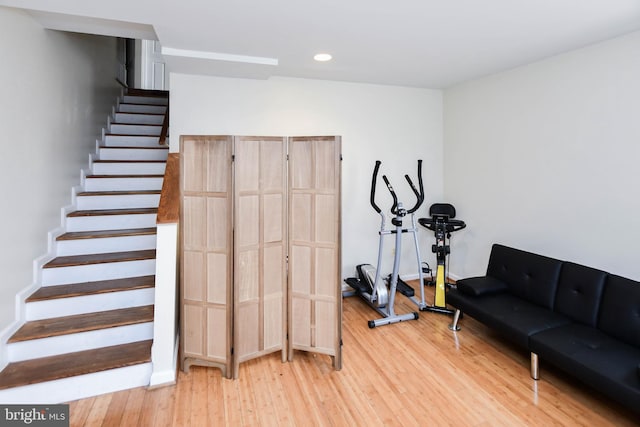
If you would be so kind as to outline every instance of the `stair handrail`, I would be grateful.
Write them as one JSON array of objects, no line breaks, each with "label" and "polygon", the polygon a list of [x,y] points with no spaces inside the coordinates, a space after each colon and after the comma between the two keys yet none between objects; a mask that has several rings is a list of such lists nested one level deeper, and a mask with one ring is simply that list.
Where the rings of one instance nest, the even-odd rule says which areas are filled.
[{"label": "stair handrail", "polygon": [[159,145],[165,145],[168,136],[169,120],[169,91],[163,90],[140,89],[136,88],[127,88],[125,93],[129,95],[140,96],[147,96],[165,98],[167,99],[167,103],[163,121],[162,126],[161,132],[159,138]]},{"label": "stair handrail", "polygon": [[157,215],[157,224],[179,223],[180,194],[179,182],[180,168],[179,153],[170,153],[167,159],[166,166]]},{"label": "stair handrail", "polygon": [[166,139],[168,135],[169,121],[169,105],[167,102],[164,118],[162,127],[159,139],[159,145],[165,145],[166,143]]}]

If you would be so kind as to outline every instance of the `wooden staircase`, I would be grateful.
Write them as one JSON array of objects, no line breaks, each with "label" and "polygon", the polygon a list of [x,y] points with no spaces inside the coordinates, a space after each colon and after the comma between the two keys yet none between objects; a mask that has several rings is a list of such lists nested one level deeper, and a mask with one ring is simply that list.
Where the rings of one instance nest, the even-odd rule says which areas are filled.
[{"label": "wooden staircase", "polygon": [[109,119],[95,154],[91,156],[89,170],[83,173],[81,189],[73,194],[74,210],[63,219],[63,232],[55,240],[53,257],[40,268],[40,288],[27,298],[23,306],[26,321],[8,340],[5,349],[9,363],[0,373],[0,400],[3,404],[18,403],[57,403],[149,384],[151,372],[151,347],[153,338],[156,231],[156,217],[169,145],[161,144],[161,134],[166,128],[168,97],[166,93],[137,91],[133,94],[122,96]]}]

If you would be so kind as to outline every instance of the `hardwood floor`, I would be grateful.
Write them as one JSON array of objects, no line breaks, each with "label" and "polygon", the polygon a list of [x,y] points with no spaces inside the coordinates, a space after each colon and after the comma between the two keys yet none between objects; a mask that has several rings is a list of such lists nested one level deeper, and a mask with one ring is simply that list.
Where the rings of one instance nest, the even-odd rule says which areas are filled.
[{"label": "hardwood floor", "polygon": [[[223,379],[219,369],[192,367],[188,375],[180,371],[177,385],[150,390],[139,388],[70,403],[71,426],[295,426],[424,426],[428,425],[487,426],[633,426],[640,422],[632,413],[604,396],[541,362],[541,380],[535,381],[529,377],[529,354],[505,342],[485,327],[469,317],[461,319],[462,330],[454,334],[446,328],[451,318],[442,314],[420,313],[420,320],[369,329],[366,321],[374,318],[375,312],[354,296],[344,300],[343,323],[343,370],[333,371],[329,357],[296,353],[293,363],[280,363],[280,352],[241,364],[238,381]],[[414,311],[415,307],[399,295],[396,312]]]}]

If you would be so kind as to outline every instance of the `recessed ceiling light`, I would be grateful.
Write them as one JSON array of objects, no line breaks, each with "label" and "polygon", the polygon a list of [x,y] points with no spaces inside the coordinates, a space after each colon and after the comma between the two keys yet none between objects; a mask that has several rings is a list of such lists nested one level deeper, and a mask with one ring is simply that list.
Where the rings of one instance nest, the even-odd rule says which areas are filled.
[{"label": "recessed ceiling light", "polygon": [[332,57],[330,54],[326,53],[319,53],[314,56],[314,60],[321,62],[331,61]]}]

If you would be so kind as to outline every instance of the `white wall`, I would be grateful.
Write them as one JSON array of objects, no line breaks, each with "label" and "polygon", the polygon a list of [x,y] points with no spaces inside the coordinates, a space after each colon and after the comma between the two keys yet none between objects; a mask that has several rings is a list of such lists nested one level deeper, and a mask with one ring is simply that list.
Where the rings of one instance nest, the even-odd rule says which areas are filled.
[{"label": "white wall", "polygon": [[[381,173],[387,174],[404,203],[413,206],[415,199],[404,179],[405,172],[417,180],[417,158],[424,159],[424,178],[427,200],[420,211],[425,217],[430,204],[441,199],[443,190],[442,175],[442,97],[440,91],[397,87],[312,80],[280,78],[263,81],[185,75],[172,73],[170,82],[171,90],[171,151],[178,151],[179,136],[187,134],[276,135],[290,136],[301,135],[342,135],[343,166],[342,197],[343,277],[353,276],[356,263],[375,263],[377,255],[379,217],[369,204],[369,190],[374,162],[378,159],[383,162]],[[417,274],[415,255],[411,250],[409,236],[405,236],[401,274]],[[385,272],[391,271],[393,241],[389,236],[387,243]],[[391,199],[380,185],[380,205],[389,208]],[[421,247],[424,251],[433,238],[425,231]],[[433,256],[430,252],[422,257],[430,261]]]},{"label": "white wall", "polygon": [[119,92],[115,79],[117,67],[115,39],[45,30],[22,11],[0,7],[0,52],[2,56],[0,70],[0,144],[2,148],[0,159],[0,179],[2,191],[2,208],[0,212],[0,331],[14,319],[15,294],[33,283],[33,260],[47,252],[47,232],[60,226],[60,208],[71,203],[71,187],[80,183],[80,169],[88,166],[88,153],[95,150],[95,142],[106,123],[107,115]]},{"label": "white wall", "polygon": [[498,242],[559,258],[581,263],[640,280],[640,231],[638,186],[640,179],[640,33],[633,34],[448,89],[444,95],[445,195],[457,206],[460,217],[468,222],[468,230],[454,240],[452,272],[460,277],[485,273],[491,242]]}]

